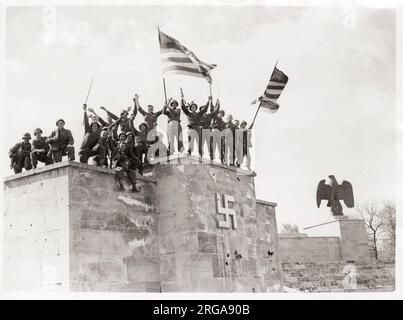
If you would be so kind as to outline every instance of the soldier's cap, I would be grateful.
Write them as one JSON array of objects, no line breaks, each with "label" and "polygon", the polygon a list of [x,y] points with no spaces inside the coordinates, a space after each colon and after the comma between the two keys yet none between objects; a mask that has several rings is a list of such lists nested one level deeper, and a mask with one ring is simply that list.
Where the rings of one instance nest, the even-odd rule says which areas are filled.
[{"label": "soldier's cap", "polygon": [[126,138],[126,134],[123,132],[121,132],[118,136],[119,140],[122,135]]},{"label": "soldier's cap", "polygon": [[174,103],[178,106],[180,105],[178,104],[177,100],[173,100],[170,104],[171,107]]},{"label": "soldier's cap", "polygon": [[151,108],[149,107],[154,108],[154,106],[152,105],[148,105],[147,108]]},{"label": "soldier's cap", "polygon": [[128,114],[128,111],[124,109],[124,110],[121,111],[120,115],[123,116],[124,114]]},{"label": "soldier's cap", "polygon": [[60,119],[56,121],[56,126],[59,122],[63,122],[64,125],[65,123],[66,122],[62,119]]},{"label": "soldier's cap", "polygon": [[43,131],[39,128],[36,128],[34,131],[34,135],[36,135],[39,131],[42,135]]},{"label": "soldier's cap", "polygon": [[25,133],[22,138],[23,139],[31,139],[31,137],[30,133]]},{"label": "soldier's cap", "polygon": [[140,126],[145,126],[146,128],[147,129],[148,129],[148,125],[147,124],[143,122],[143,124],[142,122],[139,126],[140,129],[142,127]]},{"label": "soldier's cap", "polygon": [[133,132],[130,131],[126,133],[126,137],[129,137],[127,136],[132,135],[134,137],[135,136]]}]

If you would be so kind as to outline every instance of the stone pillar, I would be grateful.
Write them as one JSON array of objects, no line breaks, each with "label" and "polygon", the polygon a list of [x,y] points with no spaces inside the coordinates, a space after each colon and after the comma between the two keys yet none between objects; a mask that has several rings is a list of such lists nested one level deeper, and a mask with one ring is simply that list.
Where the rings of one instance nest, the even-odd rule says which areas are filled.
[{"label": "stone pillar", "polygon": [[368,236],[365,228],[365,224],[364,220],[354,219],[339,219],[338,222],[340,230],[341,246],[341,253],[343,260],[360,261],[366,261],[370,260],[370,256],[368,244]]},{"label": "stone pillar", "polygon": [[264,203],[258,213],[254,185],[254,176],[248,172],[217,164],[202,164],[191,158],[180,158],[178,164],[167,164],[155,166],[154,175],[158,181],[156,190],[157,210],[159,217],[161,287],[163,292],[176,291],[201,292],[257,292],[281,290],[281,267],[277,255],[277,231],[273,232],[272,227],[276,228],[274,206],[266,212]]}]

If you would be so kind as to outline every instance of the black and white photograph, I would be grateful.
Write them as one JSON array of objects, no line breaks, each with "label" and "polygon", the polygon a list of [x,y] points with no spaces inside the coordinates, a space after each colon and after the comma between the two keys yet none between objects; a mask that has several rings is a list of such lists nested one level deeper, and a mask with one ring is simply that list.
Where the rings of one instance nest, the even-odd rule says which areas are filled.
[{"label": "black and white photograph", "polygon": [[[322,299],[393,298],[402,297],[399,285],[399,253],[402,225],[396,212],[401,200],[401,148],[402,112],[399,105],[403,11],[400,1],[298,1],[143,1],[6,1],[2,6],[1,68],[2,142],[1,168],[3,181],[1,227],[0,297],[16,299],[21,295],[29,298],[62,299],[80,293],[83,300],[100,293],[104,300],[121,294],[127,299],[251,299]],[[227,314],[245,312],[245,309],[224,309]],[[169,313],[162,305],[153,315]]]}]

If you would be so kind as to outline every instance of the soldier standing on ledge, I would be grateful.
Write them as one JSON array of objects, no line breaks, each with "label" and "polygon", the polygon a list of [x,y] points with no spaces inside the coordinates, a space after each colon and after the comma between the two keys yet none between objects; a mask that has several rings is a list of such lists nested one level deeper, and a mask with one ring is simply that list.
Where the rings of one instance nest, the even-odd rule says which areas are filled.
[{"label": "soldier standing on ledge", "polygon": [[54,162],[61,162],[63,156],[68,155],[68,160],[73,161],[75,160],[74,139],[70,130],[64,128],[65,122],[63,119],[59,119],[56,123],[57,129],[52,132],[50,136],[46,139],[46,143],[50,143],[51,147],[50,151],[53,156]]},{"label": "soldier standing on ledge", "polygon": [[22,139],[23,141],[18,143],[13,147],[9,150],[9,156],[11,160],[11,165],[9,166],[13,169],[15,174],[22,172],[22,169],[28,170],[32,169],[30,154],[31,152],[31,143],[29,142],[32,136],[28,133],[25,133]]},{"label": "soldier standing on ledge", "polygon": [[136,93],[134,99],[135,107],[139,109],[138,110],[144,117],[144,122],[145,122],[147,126],[147,130],[149,131],[156,128],[157,122],[158,117],[163,113],[164,108],[157,112],[154,112],[154,108],[152,105],[148,105],[147,108],[148,112],[147,112],[140,106],[139,101],[139,97]]},{"label": "soldier standing on ledge", "polygon": [[[225,139],[221,136],[221,132],[225,129],[225,124],[226,124],[223,118],[225,116],[225,112],[224,110],[220,110],[218,112],[213,118],[212,129],[212,134],[210,150],[211,154],[211,160],[215,160],[215,152],[217,148],[220,155],[221,164],[222,163],[224,163],[225,143]],[[219,109],[220,107],[220,103],[218,99],[217,98],[216,107]]]},{"label": "soldier standing on ledge", "polygon": [[52,164],[53,162],[52,158],[49,152],[50,150],[50,146],[46,141],[46,137],[42,137],[43,132],[40,128],[36,128],[34,132],[35,137],[32,142],[33,149],[31,152],[31,159],[33,168],[37,168],[38,161],[42,162],[46,165]]},{"label": "soldier standing on ledge", "polygon": [[116,169],[116,175],[115,177],[117,185],[120,191],[124,191],[124,187],[123,183],[124,177],[124,173],[126,172],[130,181],[132,185],[132,192],[137,193],[141,191],[136,188],[136,176],[135,169],[136,165],[130,158],[129,154],[129,150],[126,143],[122,142],[117,148],[116,152],[113,159],[113,164],[112,168]]},{"label": "soldier standing on ledge", "polygon": [[183,151],[183,146],[182,127],[180,123],[181,121],[180,119],[181,111],[178,107],[179,103],[175,100],[170,100],[164,107],[163,112],[168,118],[167,132],[168,140],[168,155],[174,154],[175,152],[174,142],[177,141],[178,151],[179,153]]}]

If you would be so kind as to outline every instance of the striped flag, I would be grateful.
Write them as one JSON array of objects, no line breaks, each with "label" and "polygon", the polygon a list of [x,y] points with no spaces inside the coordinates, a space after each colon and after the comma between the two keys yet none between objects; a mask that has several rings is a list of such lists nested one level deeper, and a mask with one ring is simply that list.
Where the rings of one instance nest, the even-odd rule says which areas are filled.
[{"label": "striped flag", "polygon": [[275,66],[268,85],[261,99],[261,107],[265,108],[274,113],[279,109],[279,105],[277,102],[277,100],[280,96],[284,88],[288,81],[288,76],[286,75]]},{"label": "striped flag", "polygon": [[198,59],[194,53],[190,51],[177,40],[164,33],[159,30],[159,39],[162,63],[162,72],[168,74],[168,73],[181,74],[196,77],[201,77],[206,79],[211,85],[212,79],[209,72],[217,66],[214,64],[207,64]]}]

